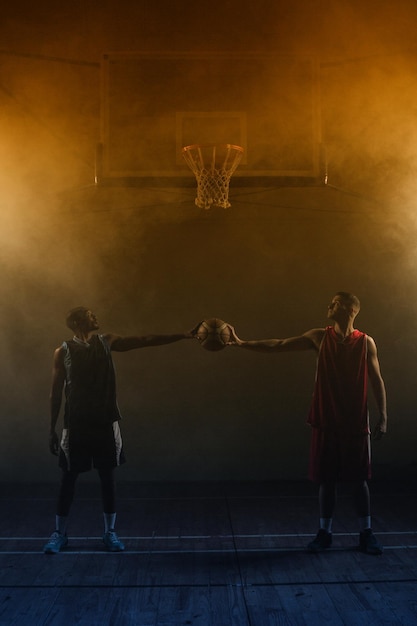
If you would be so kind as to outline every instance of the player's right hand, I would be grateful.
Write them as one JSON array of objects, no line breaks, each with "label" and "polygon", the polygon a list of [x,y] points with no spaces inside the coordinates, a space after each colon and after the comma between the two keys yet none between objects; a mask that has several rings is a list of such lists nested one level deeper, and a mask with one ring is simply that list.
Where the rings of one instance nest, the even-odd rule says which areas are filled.
[{"label": "player's right hand", "polygon": [[227,343],[226,345],[229,346],[240,346],[243,342],[237,335],[235,329],[232,325],[228,323],[228,327],[230,332],[230,339]]},{"label": "player's right hand", "polygon": [[49,438],[49,447],[50,451],[54,456],[58,456],[59,444],[58,436],[56,432],[54,431],[50,433]]},{"label": "player's right hand", "polygon": [[200,341],[201,339],[198,333],[198,332],[203,321],[202,319],[195,327],[193,327],[188,333],[189,337],[197,340]]},{"label": "player's right hand", "polygon": [[372,432],[372,438],[377,441],[381,440],[386,433],[386,423],[381,421],[377,423]]}]

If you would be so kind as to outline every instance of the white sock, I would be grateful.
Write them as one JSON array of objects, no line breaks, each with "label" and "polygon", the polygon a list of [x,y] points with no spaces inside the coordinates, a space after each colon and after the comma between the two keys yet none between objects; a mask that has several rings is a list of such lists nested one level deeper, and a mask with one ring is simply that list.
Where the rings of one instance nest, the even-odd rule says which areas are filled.
[{"label": "white sock", "polygon": [[365,531],[366,530],[371,529],[371,516],[367,516],[365,517],[360,517],[359,520],[359,527],[361,532]]},{"label": "white sock", "polygon": [[332,518],[320,518],[320,529],[322,529],[329,533],[331,533],[332,529]]},{"label": "white sock", "polygon": [[56,530],[62,534],[66,533],[68,517],[66,516],[62,516],[56,515]]},{"label": "white sock", "polygon": [[103,513],[104,521],[104,528],[105,532],[107,532],[114,529],[116,518],[116,513]]}]

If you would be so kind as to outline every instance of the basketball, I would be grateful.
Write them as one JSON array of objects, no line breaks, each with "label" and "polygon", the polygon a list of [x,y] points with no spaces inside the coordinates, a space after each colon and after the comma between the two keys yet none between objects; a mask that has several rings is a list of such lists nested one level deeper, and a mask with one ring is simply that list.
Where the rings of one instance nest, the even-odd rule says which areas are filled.
[{"label": "basketball", "polygon": [[196,334],[201,344],[206,350],[213,351],[218,351],[224,348],[226,344],[231,338],[231,334],[227,323],[220,319],[216,318],[210,318],[202,322]]}]

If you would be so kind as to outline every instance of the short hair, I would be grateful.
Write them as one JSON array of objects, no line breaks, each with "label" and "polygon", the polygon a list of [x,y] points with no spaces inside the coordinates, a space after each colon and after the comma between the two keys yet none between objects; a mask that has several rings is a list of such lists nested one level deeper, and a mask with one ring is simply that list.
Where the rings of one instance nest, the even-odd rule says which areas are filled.
[{"label": "short hair", "polygon": [[340,297],[343,301],[345,303],[355,309],[359,312],[360,308],[360,301],[358,297],[352,293],[343,291],[338,291],[335,295]]},{"label": "short hair", "polygon": [[85,316],[89,309],[86,307],[80,306],[70,310],[67,314],[66,319],[66,326],[72,330],[75,330],[79,323]]}]

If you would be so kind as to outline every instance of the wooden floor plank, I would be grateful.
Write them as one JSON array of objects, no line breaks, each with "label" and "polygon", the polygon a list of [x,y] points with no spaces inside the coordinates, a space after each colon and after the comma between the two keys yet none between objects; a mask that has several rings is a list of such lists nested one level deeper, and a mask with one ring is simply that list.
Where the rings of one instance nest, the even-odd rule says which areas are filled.
[{"label": "wooden floor plank", "polygon": [[316,586],[310,587],[302,584],[288,587],[279,587],[259,588],[251,590],[247,590],[246,595],[249,612],[252,624],[269,626],[275,623],[279,624],[288,622],[292,626],[304,626],[329,624],[338,626],[344,623],[327,592],[324,586]]},{"label": "wooden floor plank", "polygon": [[0,590],[0,626],[42,626],[47,623],[54,623],[49,621],[50,619],[51,609],[60,593],[58,588],[36,589],[30,588],[16,589],[10,588],[6,590]]},{"label": "wooden floor plank", "polygon": [[311,555],[306,555],[303,553],[287,552],[272,553],[265,552],[261,553],[239,554],[239,564],[244,584],[249,585],[272,584],[300,584],[304,582],[319,582],[320,578],[312,562]]},{"label": "wooden floor plank", "polygon": [[12,590],[6,598],[0,595],[0,626],[173,626],[189,624],[196,626],[249,626],[242,591],[236,587],[222,588],[156,588],[141,589],[83,589],[42,590],[41,594],[34,590]]},{"label": "wooden floor plank", "polygon": [[399,623],[406,625],[417,624],[417,580],[410,582],[392,582],[378,583],[377,587],[385,598],[390,608],[395,615]]},{"label": "wooden floor plank", "polygon": [[236,587],[226,587],[218,588],[213,587],[209,588],[189,589],[171,590],[163,589],[159,598],[156,626],[178,626],[188,624],[195,626],[249,626],[242,590]]},{"label": "wooden floor plank", "polygon": [[0,554],[0,587],[25,586],[40,584],[48,586],[61,584],[63,580],[68,580],[74,570],[74,559],[55,559],[55,557],[48,557],[40,552],[37,554],[26,554],[14,555]]},{"label": "wooden floor plank", "polygon": [[202,553],[197,554],[175,555],[168,555],[155,557],[151,565],[156,569],[163,567],[164,571],[163,578],[164,582],[170,584],[175,581],[183,584],[193,582],[199,584],[224,585],[232,585],[240,583],[240,575],[236,555],[232,552],[224,553],[220,552],[206,554]]},{"label": "wooden floor plank", "polygon": [[308,554],[305,546],[317,531],[317,492],[305,484],[202,484],[120,485],[117,529],[126,544],[126,553],[109,554],[104,551],[101,536],[103,531],[98,486],[80,483],[70,520],[68,550],[58,555],[43,555],[42,548],[49,534],[54,517],[55,488],[24,486],[19,489],[0,487],[0,500],[4,513],[0,521],[0,626],[167,626],[251,626],[378,625],[385,624],[407,626],[417,623],[417,513],[415,488],[378,488],[373,498],[373,527],[386,549],[382,556],[375,557],[363,554],[356,549],[358,538],[357,522],[349,495],[342,490],[336,507],[333,548],[321,554]]}]

